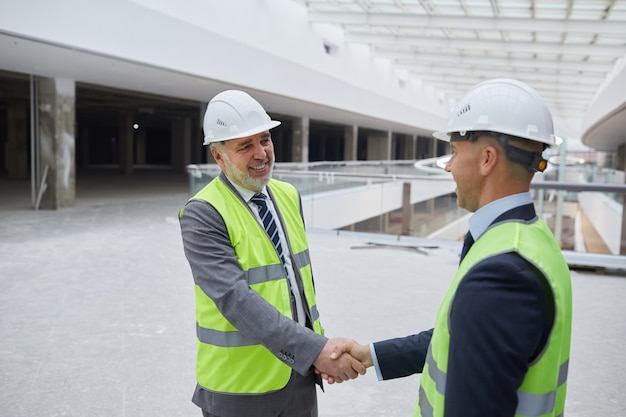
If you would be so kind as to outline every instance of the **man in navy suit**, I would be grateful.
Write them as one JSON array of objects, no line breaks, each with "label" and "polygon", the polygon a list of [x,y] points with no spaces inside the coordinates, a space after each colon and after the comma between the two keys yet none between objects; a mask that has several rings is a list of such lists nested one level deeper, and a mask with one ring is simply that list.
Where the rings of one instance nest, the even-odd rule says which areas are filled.
[{"label": "man in navy suit", "polygon": [[457,272],[439,308],[434,328],[414,335],[382,341],[365,346],[348,341],[335,352],[349,351],[367,366],[374,366],[380,381],[422,372],[415,416],[466,417],[561,416],[564,410],[571,332],[572,304],[569,268],[551,232],[536,213],[529,190],[534,173],[545,169],[547,161],[541,156],[546,147],[554,145],[552,118],[549,111],[536,91],[521,82],[509,79],[494,79],[480,84],[471,89],[452,112],[446,131],[434,133],[436,138],[450,142],[453,153],[445,169],[451,173],[457,185],[457,204],[473,213]]}]

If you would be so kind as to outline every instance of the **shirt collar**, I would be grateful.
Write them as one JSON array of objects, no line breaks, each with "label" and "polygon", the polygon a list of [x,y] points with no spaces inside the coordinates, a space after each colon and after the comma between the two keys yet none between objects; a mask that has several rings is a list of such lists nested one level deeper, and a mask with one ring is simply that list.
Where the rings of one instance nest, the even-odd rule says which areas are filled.
[{"label": "shirt collar", "polygon": [[475,212],[469,220],[469,230],[475,241],[481,236],[498,216],[516,207],[532,203],[530,192],[523,192],[498,199],[482,207]]}]

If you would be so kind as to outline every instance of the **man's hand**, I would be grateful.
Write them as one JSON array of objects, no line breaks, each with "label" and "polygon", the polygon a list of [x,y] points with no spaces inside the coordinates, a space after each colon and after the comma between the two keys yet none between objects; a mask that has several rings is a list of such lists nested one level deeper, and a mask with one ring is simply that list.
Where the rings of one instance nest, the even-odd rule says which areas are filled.
[{"label": "man's hand", "polygon": [[[337,338],[337,343],[334,345],[334,349],[330,356],[333,359],[341,358],[343,355],[349,354],[355,359],[359,361],[365,368],[373,366],[373,361],[371,355],[370,349],[368,345],[361,345],[353,340],[342,338]],[[342,381],[327,373],[321,372],[323,378],[330,384],[336,383],[341,383]]]},{"label": "man's hand", "polygon": [[363,364],[348,353],[350,347],[355,345],[360,346],[356,341],[337,337],[329,339],[313,364],[317,373],[319,373],[331,384],[335,382],[340,383],[347,380],[357,378],[358,374],[363,375],[366,373],[366,368]]}]

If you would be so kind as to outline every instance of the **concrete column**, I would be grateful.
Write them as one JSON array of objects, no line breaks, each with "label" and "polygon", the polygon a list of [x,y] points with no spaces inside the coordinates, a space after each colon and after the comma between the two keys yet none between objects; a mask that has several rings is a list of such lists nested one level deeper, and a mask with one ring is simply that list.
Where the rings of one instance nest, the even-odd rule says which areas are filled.
[{"label": "concrete column", "polygon": [[390,143],[389,136],[383,132],[379,132],[369,131],[367,137],[367,160],[388,160],[390,151]]},{"label": "concrete column", "polygon": [[56,209],[73,206],[75,201],[75,80],[42,78],[39,81],[38,97],[39,109],[38,135],[40,156],[38,171],[41,175],[40,198],[38,207],[46,209]]},{"label": "concrete column", "polygon": [[352,125],[350,126],[345,126],[344,131],[345,145],[344,154],[345,160],[349,160],[352,161],[357,160],[358,136],[358,125]]},{"label": "concrete column", "polygon": [[310,120],[307,116],[301,118],[295,118],[293,125],[293,135],[292,158],[293,162],[309,162],[309,134]]},{"label": "concrete column", "polygon": [[119,155],[119,168],[122,173],[126,175],[132,174],[133,170],[134,142],[134,130],[133,126],[134,120],[134,116],[132,112],[121,112],[119,119],[119,141],[120,145],[118,149]]},{"label": "concrete column", "polygon": [[411,140],[409,148],[409,159],[414,160],[412,159],[417,159],[417,136],[418,135],[415,134],[411,135]]},{"label": "concrete column", "polygon": [[411,182],[403,182],[402,208],[402,218],[401,235],[410,235],[412,219],[413,208],[411,202]]},{"label": "concrete column", "polygon": [[394,160],[401,159],[400,154],[401,156],[401,145],[398,139],[397,135],[396,135],[392,133],[390,138],[389,136],[388,139],[387,145],[388,149],[388,155],[390,156],[386,159],[389,160]]},{"label": "concrete column", "polygon": [[7,111],[7,141],[5,144],[5,166],[10,179],[29,179],[28,161],[29,157],[28,148],[29,137],[28,136],[28,123],[27,118],[28,110],[27,106],[19,104],[9,104]]}]

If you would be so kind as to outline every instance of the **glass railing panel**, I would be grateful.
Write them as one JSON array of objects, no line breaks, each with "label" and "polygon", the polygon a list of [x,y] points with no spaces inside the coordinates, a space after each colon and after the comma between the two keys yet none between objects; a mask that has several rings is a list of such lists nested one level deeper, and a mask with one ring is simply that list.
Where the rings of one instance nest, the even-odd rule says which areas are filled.
[{"label": "glass railing panel", "polygon": [[[457,207],[454,186],[450,187],[451,176],[441,171],[442,175],[425,175],[411,163],[396,164],[349,164],[337,163],[290,166],[276,165],[274,178],[294,184],[302,196],[306,214],[315,221],[311,224],[333,224],[330,229],[459,241],[467,230],[467,222],[471,213]],[[592,175],[589,167],[579,166],[566,169],[565,176],[570,182],[556,182],[556,170],[536,177],[532,184],[531,193],[539,215],[551,229],[564,250],[590,253],[618,255],[621,250],[621,239],[623,204],[626,187],[622,182],[624,172],[602,172]],[[194,193],[220,173],[217,165],[189,166],[190,194]],[[414,194],[430,188],[435,188],[448,183],[441,193],[422,199]],[[363,217],[363,211],[358,204],[363,204],[363,199],[374,208],[381,208],[374,215]],[[402,185],[407,183],[411,183],[411,204],[407,205]],[[336,216],[340,221],[319,222],[324,216]]]},{"label": "glass railing panel", "polygon": [[302,196],[306,196],[358,187],[390,181],[388,178],[371,178],[366,175],[362,176],[340,176],[333,172],[304,172],[294,173],[289,171],[275,170],[273,178],[290,183],[296,187]]}]

